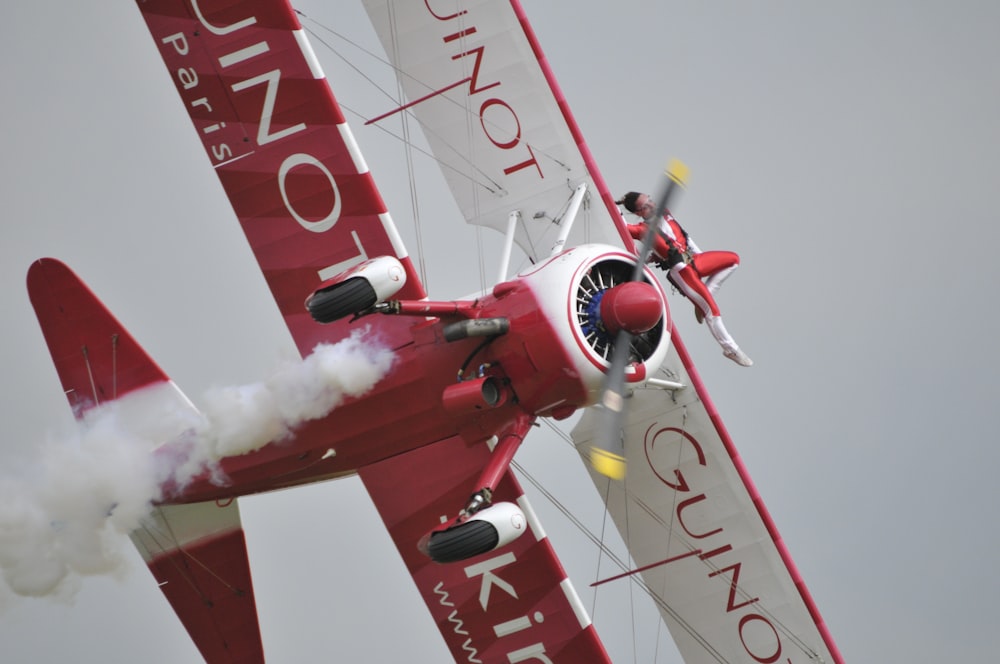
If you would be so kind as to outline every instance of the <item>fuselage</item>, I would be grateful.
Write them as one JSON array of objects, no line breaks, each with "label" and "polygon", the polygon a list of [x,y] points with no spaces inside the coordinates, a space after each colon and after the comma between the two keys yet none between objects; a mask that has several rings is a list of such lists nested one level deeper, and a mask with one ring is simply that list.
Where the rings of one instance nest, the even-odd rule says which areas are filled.
[{"label": "fuselage", "polygon": [[[217,467],[203,473],[183,488],[168,490],[167,502],[196,502],[260,492],[352,474],[360,467],[456,435],[472,445],[488,439],[520,415],[563,418],[594,402],[609,362],[607,336],[594,323],[597,297],[634,269],[635,257],[611,246],[586,245],[562,252],[473,300],[458,314],[429,317],[374,314],[360,318],[350,325],[367,328],[366,338],[392,340],[394,359],[389,373],[364,396],[347,400],[325,417],[302,424],[290,438],[269,443],[255,452],[221,459]],[[670,338],[665,295],[648,273],[646,281],[655,285],[663,303],[659,325],[646,336],[646,348],[635,364],[640,378],[658,367],[665,357]],[[466,319],[505,319],[510,327],[504,335],[445,340],[445,327]],[[472,398],[453,399],[456,385],[487,377],[500,390],[493,404]]]}]

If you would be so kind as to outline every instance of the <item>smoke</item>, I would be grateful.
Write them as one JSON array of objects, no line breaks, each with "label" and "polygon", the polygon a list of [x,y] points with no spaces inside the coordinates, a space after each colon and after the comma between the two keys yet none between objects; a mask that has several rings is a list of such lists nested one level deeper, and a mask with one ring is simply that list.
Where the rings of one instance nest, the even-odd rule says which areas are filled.
[{"label": "smoke", "polygon": [[20,595],[41,596],[55,592],[64,578],[72,572],[82,575],[109,573],[120,568],[122,556],[115,532],[127,532],[136,526],[157,494],[149,452],[153,445],[118,429],[113,416],[96,417],[74,438],[47,441],[40,449],[37,463],[22,476],[0,478],[0,565],[5,580],[12,590]]},{"label": "smoke", "polygon": [[373,351],[366,347],[359,333],[334,345],[321,345],[303,361],[286,363],[264,382],[213,390],[206,395],[204,413],[209,427],[198,436],[211,445],[207,451],[214,458],[243,454],[259,448],[271,441],[282,440],[292,435],[292,430],[301,423],[325,416],[347,396],[360,396],[388,371],[393,356],[387,351]]},{"label": "smoke", "polygon": [[[199,414],[172,384],[136,392],[90,411],[74,435],[44,442],[29,467],[0,476],[0,571],[9,589],[22,596],[71,596],[82,575],[122,573],[124,566],[123,534],[136,528],[161,496],[161,484],[166,477],[179,487],[224,457],[248,453],[271,442],[291,439],[298,424],[327,415],[346,398],[365,394],[388,372],[393,360],[392,352],[364,342],[362,330],[334,345],[321,344],[304,360],[286,362],[263,382],[212,390],[204,397],[205,411]],[[181,457],[152,453],[166,441],[183,433],[185,454]],[[164,469],[164,459],[179,459],[183,462]]]}]

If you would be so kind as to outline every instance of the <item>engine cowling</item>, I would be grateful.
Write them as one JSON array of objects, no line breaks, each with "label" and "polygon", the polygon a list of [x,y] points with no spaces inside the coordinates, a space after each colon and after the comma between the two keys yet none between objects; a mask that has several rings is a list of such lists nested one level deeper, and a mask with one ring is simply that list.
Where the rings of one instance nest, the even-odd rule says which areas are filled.
[{"label": "engine cowling", "polygon": [[569,404],[578,407],[596,402],[610,363],[618,330],[624,329],[633,334],[630,363],[626,375],[628,383],[639,383],[658,369],[666,357],[670,346],[670,322],[666,296],[656,276],[646,267],[643,281],[632,282],[636,257],[615,248],[602,245],[582,245],[565,252],[521,275],[523,282],[529,286],[563,346],[587,394],[586,403]]}]

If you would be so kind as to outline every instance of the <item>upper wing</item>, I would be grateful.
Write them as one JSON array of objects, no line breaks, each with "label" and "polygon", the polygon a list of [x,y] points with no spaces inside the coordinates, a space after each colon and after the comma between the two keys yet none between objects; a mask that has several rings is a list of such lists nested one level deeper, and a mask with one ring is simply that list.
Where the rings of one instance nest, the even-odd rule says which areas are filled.
[{"label": "upper wing", "polygon": [[[397,256],[406,268],[407,282],[398,297],[410,299],[424,298],[423,288],[298,20],[286,0],[234,0],[223,2],[180,0],[141,0],[138,4],[198,134],[230,200],[284,318],[301,353],[306,354],[319,342],[346,335],[346,321],[320,327],[309,315],[303,303],[320,282],[368,258],[385,255]],[[384,332],[390,335],[393,325],[386,324]]]},{"label": "upper wing", "polygon": [[[638,390],[629,400],[624,438],[629,473],[623,482],[613,482],[591,470],[591,475],[628,547],[644,585],[657,604],[686,663],[738,661],[797,663],[843,661],[702,384],[675,330],[673,347],[664,368],[669,379],[688,386],[672,393],[657,389]],[[593,412],[587,412],[571,434],[583,456],[591,448]]]},{"label": "upper wing", "polygon": [[566,247],[588,241],[632,245],[621,217],[559,89],[518,1],[479,0],[459,3],[404,2],[397,0],[365,0],[366,8],[408,98],[408,103],[389,108],[369,122],[383,122],[401,112],[411,113],[419,120],[430,146],[467,221],[506,231],[511,212],[519,212],[516,240],[532,261],[548,256],[558,240],[566,209],[577,186],[586,183],[594,224],[575,223]]},{"label": "upper wing", "polygon": [[437,564],[417,549],[418,540],[444,516],[454,514],[455,506],[464,504],[490,452],[485,442],[469,444],[457,436],[362,468],[359,473],[456,661],[465,662],[507,664],[516,662],[569,663],[610,661],[588,616],[535,517],[520,486],[509,470],[499,484],[493,501],[516,502],[528,518],[530,531],[500,549],[457,563]]}]

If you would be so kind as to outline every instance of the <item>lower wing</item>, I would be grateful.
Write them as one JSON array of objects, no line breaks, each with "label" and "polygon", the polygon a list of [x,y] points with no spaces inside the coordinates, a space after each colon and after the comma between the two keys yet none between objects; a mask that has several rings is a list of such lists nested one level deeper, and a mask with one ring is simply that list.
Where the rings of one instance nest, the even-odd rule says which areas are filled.
[{"label": "lower wing", "polygon": [[427,531],[466,500],[491,451],[486,441],[471,444],[458,437],[452,437],[360,469],[361,477],[453,656],[460,662],[486,663],[537,662],[607,662],[608,657],[587,614],[515,478],[508,470],[493,496],[494,504],[505,502],[516,503],[527,518],[529,531],[506,546],[460,562],[438,564],[417,549]]}]

